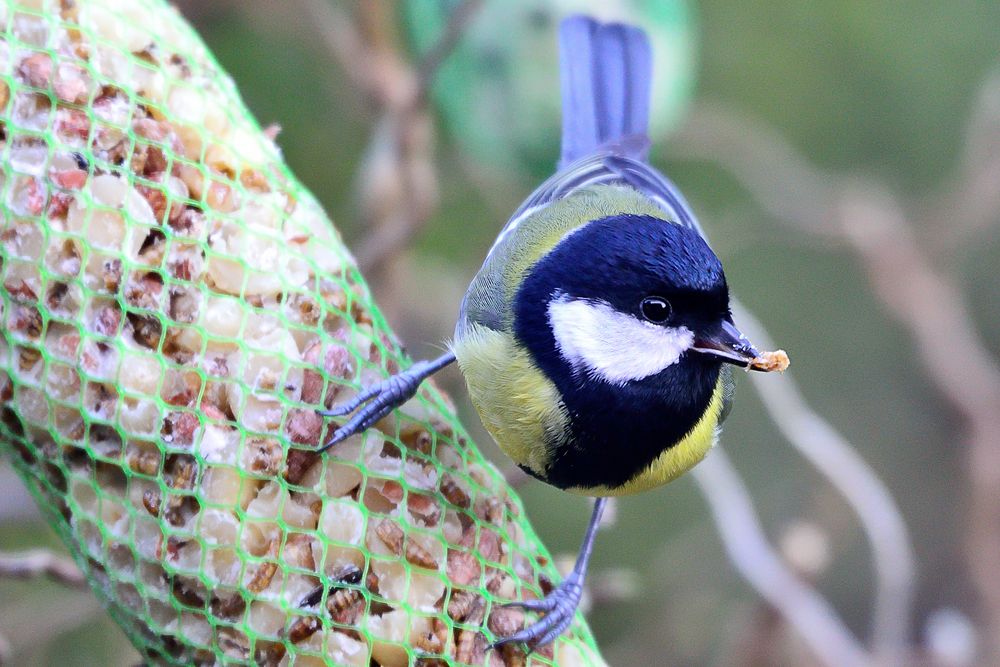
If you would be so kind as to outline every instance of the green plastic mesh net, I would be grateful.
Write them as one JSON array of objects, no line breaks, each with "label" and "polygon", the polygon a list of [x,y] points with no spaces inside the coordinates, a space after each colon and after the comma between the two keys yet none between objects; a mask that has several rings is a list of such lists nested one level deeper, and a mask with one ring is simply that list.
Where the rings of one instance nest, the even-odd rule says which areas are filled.
[{"label": "green plastic mesh net", "polygon": [[312,196],[292,177],[272,139],[255,122],[202,42],[172,7],[155,0],[0,0],[0,96],[2,315],[0,346],[1,451],[8,455],[106,606],[148,662],[182,664],[499,665],[603,663],[581,618],[553,647],[526,655],[520,646],[487,651],[488,642],[523,627],[525,616],[497,602],[540,596],[556,575],[514,494],[465,434],[444,398],[430,386],[375,429],[318,457],[313,451],[329,428],[313,411],[351,397],[360,387],[397,370],[405,360],[336,232]]}]

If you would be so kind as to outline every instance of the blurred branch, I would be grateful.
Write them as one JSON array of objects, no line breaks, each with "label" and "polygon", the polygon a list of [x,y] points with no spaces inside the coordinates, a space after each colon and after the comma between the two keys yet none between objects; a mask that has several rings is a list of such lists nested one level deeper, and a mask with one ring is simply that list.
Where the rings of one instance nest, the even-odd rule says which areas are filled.
[{"label": "blurred branch", "polygon": [[362,271],[377,277],[398,254],[407,247],[429,218],[437,204],[438,181],[433,162],[433,124],[426,105],[430,87],[441,65],[456,46],[483,0],[464,0],[453,10],[441,35],[418,65],[411,64],[395,38],[397,6],[384,0],[366,0],[360,3],[357,20],[342,9],[324,0],[303,0],[307,10],[323,34],[325,42],[333,55],[342,65],[354,85],[368,97],[377,120],[373,136],[357,177],[361,212],[369,235],[358,245],[357,258]]},{"label": "blurred branch", "polygon": [[[680,142],[686,155],[713,160],[736,176],[764,208],[800,230],[835,238],[851,246],[862,261],[874,290],[886,310],[910,331],[926,374],[965,423],[966,463],[970,492],[965,545],[969,573],[980,600],[981,623],[993,645],[985,651],[989,655],[1000,654],[1000,541],[1000,439],[1000,369],[976,329],[971,312],[955,277],[932,261],[927,250],[920,247],[903,204],[886,186],[870,182],[863,186],[848,179],[825,175],[802,159],[783,142],[772,145],[775,136],[737,117],[695,112]],[[966,219],[971,227],[987,224],[1000,214],[996,184],[1000,165],[997,151],[981,148],[1000,145],[1000,86],[994,77],[986,82],[974,119],[970,122],[962,180],[933,202],[913,206],[913,210],[940,212],[967,208],[957,217]],[[739,143],[731,152],[717,150],[720,134]],[[802,191],[820,195],[813,207],[803,206]],[[778,425],[788,424],[784,414]],[[700,126],[707,117],[710,126]]]},{"label": "blurred branch", "polygon": [[[817,469],[846,500],[858,518],[872,549],[876,583],[873,617],[872,645],[881,665],[900,664],[909,647],[909,631],[915,582],[915,564],[906,524],[889,490],[850,442],[809,406],[791,376],[787,373],[780,376],[750,376],[771,419],[796,450]],[[744,332],[763,349],[774,349],[773,341],[757,319],[739,303],[734,303],[734,314]]]},{"label": "blurred branch", "polygon": [[327,48],[344,70],[354,87],[362,91],[369,97],[369,101],[377,97],[381,90],[379,83],[380,77],[376,76],[375,67],[368,48],[359,31],[355,20],[340,4],[324,0],[300,0],[314,23],[320,27],[321,35]]},{"label": "blurred branch", "polygon": [[821,661],[830,667],[865,667],[873,663],[871,658],[822,595],[799,579],[784,563],[768,543],[753,507],[753,501],[724,451],[717,448],[691,472],[708,502],[725,549],[734,566],[762,597],[781,613],[788,624],[793,627]]},{"label": "blurred branch", "polygon": [[436,43],[423,58],[417,69],[417,89],[414,104],[418,106],[424,105],[435,75],[440,67],[457,45],[468,25],[482,5],[484,0],[465,0],[452,11],[442,34]]},{"label": "blurred branch", "polygon": [[[701,104],[689,114],[683,127],[670,137],[671,154],[679,157],[712,162],[724,166],[748,191],[760,207],[774,218],[798,228],[806,227],[808,231],[834,239],[838,236],[832,226],[839,179],[834,175],[820,172],[807,163],[784,138],[772,130],[745,117],[737,116],[711,104]],[[781,189],[781,196],[771,196],[776,189]]]},{"label": "blurred branch", "polygon": [[944,193],[923,217],[934,231],[943,232],[932,235],[936,244],[951,248],[968,241],[970,236],[996,223],[1000,217],[1000,148],[1000,68],[988,76],[980,87],[971,116],[966,126],[964,146],[957,175],[950,189]]},{"label": "blurred branch", "polygon": [[365,29],[361,28],[360,21],[343,7],[343,3],[327,0],[300,0],[322,37],[327,48],[344,70],[353,86],[364,94],[373,111],[378,112],[388,107],[405,106],[405,100],[412,98],[413,80],[405,80],[410,70],[405,60],[392,46],[391,40],[379,33],[376,12],[383,14],[386,10],[384,0],[364,0],[359,4]]},{"label": "blurred branch", "polygon": [[426,111],[408,111],[403,116],[389,114],[379,122],[356,178],[362,217],[369,234],[358,244],[356,254],[359,266],[367,274],[380,274],[402,250],[406,248],[423,227],[438,203],[438,179],[433,163],[433,134],[432,121]]},{"label": "blurred branch", "polygon": [[[808,162],[784,137],[755,120],[729,112],[716,105],[703,103],[689,115],[686,125],[670,139],[671,153],[676,156],[713,162],[722,166],[740,181],[761,208],[776,219],[795,228],[819,235],[829,241],[839,242],[844,240],[839,228],[841,194],[852,186],[844,175],[828,172]],[[949,189],[932,200],[913,207],[922,214],[916,228],[928,227],[936,232],[945,224],[948,232],[931,234],[935,245],[951,248],[1000,220],[1000,119],[1000,73],[999,69],[986,78],[980,88],[966,131],[958,172]]]},{"label": "blurred branch", "polygon": [[26,579],[46,576],[53,580],[73,587],[82,588],[86,586],[86,580],[82,573],[73,561],[66,557],[60,556],[44,549],[34,549],[17,553],[0,552],[0,577]]},{"label": "blurred branch", "polygon": [[927,374],[954,410],[965,419],[966,468],[971,490],[966,527],[966,558],[980,603],[985,637],[993,644],[986,654],[1000,656],[1000,524],[1000,369],[977,332],[969,307],[955,279],[935,267],[917,245],[901,208],[887,192],[867,188],[845,193],[842,228],[863,261],[875,291],[887,309],[910,331]]}]

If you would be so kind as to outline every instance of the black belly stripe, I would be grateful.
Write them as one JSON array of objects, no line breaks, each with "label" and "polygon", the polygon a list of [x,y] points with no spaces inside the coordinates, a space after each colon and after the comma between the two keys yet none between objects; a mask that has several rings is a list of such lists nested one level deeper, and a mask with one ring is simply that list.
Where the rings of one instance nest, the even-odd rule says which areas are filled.
[{"label": "black belly stripe", "polygon": [[645,470],[661,453],[674,446],[693,429],[708,408],[718,379],[718,365],[682,364],[668,371],[673,376],[667,380],[654,378],[622,388],[602,383],[591,383],[562,394],[571,417],[571,434],[560,442],[552,443],[553,456],[544,474],[544,481],[561,488],[605,486],[614,487],[626,483]]}]

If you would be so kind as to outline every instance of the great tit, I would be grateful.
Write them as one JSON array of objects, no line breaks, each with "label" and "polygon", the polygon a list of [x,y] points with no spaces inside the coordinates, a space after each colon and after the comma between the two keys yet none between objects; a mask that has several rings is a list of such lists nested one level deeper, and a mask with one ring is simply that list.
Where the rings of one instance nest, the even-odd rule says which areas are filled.
[{"label": "great tit", "polygon": [[510,604],[546,614],[532,625],[495,643],[526,642],[538,647],[552,642],[568,626],[578,605],[594,537],[607,497],[637,492],[670,482],[701,460],[716,441],[733,396],[732,366],[771,370],[732,322],[727,282],[720,261],[708,245],[691,210],[677,188],[647,162],[651,53],[645,32],[635,27],[574,15],[559,25],[563,114],[560,169],[524,202],[505,225],[465,295],[450,351],[436,360],[418,362],[408,370],[365,390],[348,403],[321,414],[341,417],[362,408],[335,432],[325,449],[372,425],[414,394],[424,378],[457,360],[480,418],[503,451],[530,475],[556,487],[597,498],[581,550],[571,574],[543,599]]}]

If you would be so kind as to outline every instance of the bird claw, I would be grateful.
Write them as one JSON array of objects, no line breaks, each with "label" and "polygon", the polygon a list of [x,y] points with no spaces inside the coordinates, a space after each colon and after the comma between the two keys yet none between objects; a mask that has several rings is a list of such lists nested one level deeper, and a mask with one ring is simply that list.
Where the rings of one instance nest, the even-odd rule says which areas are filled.
[{"label": "bird claw", "polygon": [[379,395],[384,389],[383,385],[387,384],[387,380],[367,388],[358,394],[351,400],[345,403],[327,410],[316,411],[318,415],[325,417],[335,417],[347,415],[352,412],[365,402]]},{"label": "bird claw", "polygon": [[582,577],[574,572],[555,589],[542,599],[517,601],[504,604],[504,608],[513,607],[534,611],[546,612],[544,616],[529,626],[509,636],[501,638],[492,643],[490,648],[497,648],[510,643],[525,643],[536,649],[550,644],[562,634],[571,623],[578,607],[583,593]]},{"label": "bird claw", "polygon": [[387,415],[394,409],[414,396],[421,383],[426,376],[427,362],[419,362],[406,371],[390,377],[385,380],[365,389],[348,402],[328,410],[316,411],[322,417],[337,417],[349,414],[360,408],[349,420],[338,428],[327,442],[317,451],[321,453],[349,437],[369,428]]}]

